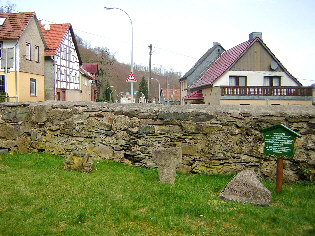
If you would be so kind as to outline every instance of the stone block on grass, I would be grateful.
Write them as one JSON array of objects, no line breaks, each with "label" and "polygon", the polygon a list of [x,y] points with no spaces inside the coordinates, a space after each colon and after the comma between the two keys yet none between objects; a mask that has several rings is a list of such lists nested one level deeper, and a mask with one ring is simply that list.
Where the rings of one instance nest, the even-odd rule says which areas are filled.
[{"label": "stone block on grass", "polygon": [[222,191],[219,196],[221,198],[225,200],[232,201],[236,201],[242,203],[251,203],[255,205],[264,206],[268,206],[271,202],[271,193],[259,180],[257,176],[254,171],[250,170],[244,170],[235,176],[226,186]]},{"label": "stone block on grass", "polygon": [[159,179],[161,183],[169,183],[173,184],[175,181],[176,173],[176,169],[182,161],[182,152],[181,148],[177,147],[173,147],[175,148],[162,148],[153,150],[152,154],[153,154],[152,158],[154,162],[158,167],[158,169]]},{"label": "stone block on grass", "polygon": [[75,152],[73,154],[69,155],[66,159],[64,163],[64,170],[71,171],[77,171],[81,172],[88,173],[92,172],[94,167],[94,163],[91,157],[89,157],[87,153],[83,153]]}]

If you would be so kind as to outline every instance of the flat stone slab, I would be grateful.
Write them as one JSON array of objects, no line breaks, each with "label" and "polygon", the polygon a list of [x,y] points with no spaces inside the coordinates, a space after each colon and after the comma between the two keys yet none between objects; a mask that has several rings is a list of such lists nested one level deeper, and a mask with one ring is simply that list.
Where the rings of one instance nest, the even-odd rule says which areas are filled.
[{"label": "flat stone slab", "polygon": [[69,171],[76,171],[88,173],[92,172],[94,167],[94,163],[91,157],[90,157],[85,153],[74,152],[73,154],[68,156],[65,161],[64,164],[64,170]]},{"label": "flat stone slab", "polygon": [[228,201],[236,201],[242,203],[251,203],[255,205],[266,206],[271,203],[271,193],[259,180],[255,172],[251,170],[244,170],[235,176],[226,186],[221,192],[219,196],[221,198]]}]

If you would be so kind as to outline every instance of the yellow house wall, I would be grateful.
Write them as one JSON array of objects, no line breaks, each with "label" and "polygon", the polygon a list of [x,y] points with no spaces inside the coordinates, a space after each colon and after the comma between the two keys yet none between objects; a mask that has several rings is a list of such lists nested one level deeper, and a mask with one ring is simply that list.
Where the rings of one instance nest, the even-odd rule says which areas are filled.
[{"label": "yellow house wall", "polygon": [[180,81],[180,86],[181,90],[180,88],[181,105],[184,105],[185,103],[185,102],[183,98],[183,97],[187,96],[188,92],[187,94],[187,78],[184,80]]},{"label": "yellow house wall", "polygon": [[284,70],[279,66],[276,70],[272,70],[270,66],[273,59],[271,55],[269,53],[262,45],[259,41],[256,41],[241,58],[237,61],[235,65],[234,64],[230,70],[231,71],[265,71],[280,72],[284,72]]},{"label": "yellow house wall", "polygon": [[91,101],[91,83],[90,83],[88,78],[82,74],[80,74],[80,82],[81,96],[81,100],[84,101]]},{"label": "yellow house wall", "polygon": [[8,94],[9,98],[9,102],[16,102],[16,94],[15,77],[15,72],[11,72],[7,74],[0,72],[0,75],[4,75],[5,76],[6,84],[6,91]]},{"label": "yellow house wall", "polygon": [[204,104],[211,105],[220,105],[221,90],[220,87],[212,87],[210,88],[206,88],[202,90],[202,91],[204,98]]},{"label": "yellow house wall", "polygon": [[[22,72],[18,72],[18,101],[21,102],[33,102],[44,101],[44,76],[42,75],[36,75]],[[30,93],[30,80],[31,78],[36,79],[36,96],[31,96]]]}]

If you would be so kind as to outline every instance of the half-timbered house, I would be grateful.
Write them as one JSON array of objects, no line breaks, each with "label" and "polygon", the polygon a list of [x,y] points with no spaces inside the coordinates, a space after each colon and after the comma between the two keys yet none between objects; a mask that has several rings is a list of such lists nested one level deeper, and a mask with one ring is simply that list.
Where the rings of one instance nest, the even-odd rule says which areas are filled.
[{"label": "half-timbered house", "polygon": [[80,79],[80,69],[81,61],[74,33],[71,24],[52,24],[48,25],[42,25],[41,28],[48,47],[45,51],[45,100],[72,101],[76,101],[81,100]]}]

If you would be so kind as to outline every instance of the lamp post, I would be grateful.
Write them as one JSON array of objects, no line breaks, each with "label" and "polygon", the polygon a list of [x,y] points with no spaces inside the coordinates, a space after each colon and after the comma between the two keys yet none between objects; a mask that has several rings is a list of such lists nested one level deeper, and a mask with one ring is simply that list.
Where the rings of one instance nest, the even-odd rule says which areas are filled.
[{"label": "lamp post", "polygon": [[[133,25],[132,20],[128,13],[122,9],[121,8],[117,8],[103,7],[107,10],[119,10],[125,13],[128,17],[130,21],[131,25],[131,73],[133,73]],[[131,83],[131,100],[133,103],[133,82],[129,82]]]},{"label": "lamp post", "polygon": [[[115,90],[111,90],[110,93],[110,97],[109,102],[112,102],[112,95],[114,91],[117,91]],[[114,88],[114,86],[110,86],[110,88]]]},{"label": "lamp post", "polygon": [[159,91],[158,89],[159,97],[159,103],[161,103],[161,95],[160,88],[161,90],[160,85],[159,79],[158,81],[156,78],[151,78],[152,81],[154,79],[158,82],[159,86]]}]

